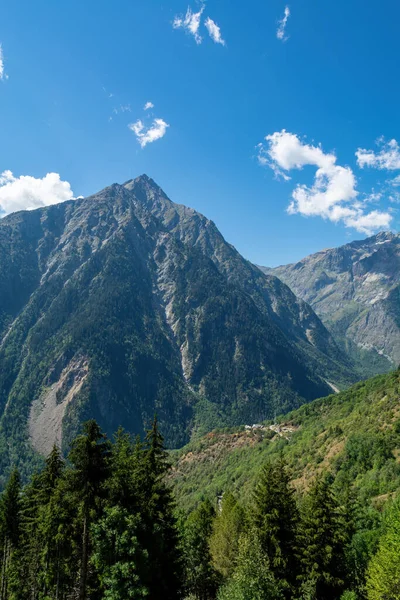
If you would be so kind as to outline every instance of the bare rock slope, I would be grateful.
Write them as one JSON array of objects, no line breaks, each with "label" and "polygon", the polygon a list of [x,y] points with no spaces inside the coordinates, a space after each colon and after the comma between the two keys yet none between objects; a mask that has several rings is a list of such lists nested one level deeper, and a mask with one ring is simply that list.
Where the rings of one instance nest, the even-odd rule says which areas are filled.
[{"label": "bare rock slope", "polygon": [[383,372],[398,365],[400,360],[400,236],[390,232],[384,232],[364,240],[350,243],[338,248],[324,250],[305,258],[297,263],[279,267],[272,269],[261,267],[263,272],[276,275],[292,289],[294,293],[309,303],[335,337],[364,368],[366,375]]}]

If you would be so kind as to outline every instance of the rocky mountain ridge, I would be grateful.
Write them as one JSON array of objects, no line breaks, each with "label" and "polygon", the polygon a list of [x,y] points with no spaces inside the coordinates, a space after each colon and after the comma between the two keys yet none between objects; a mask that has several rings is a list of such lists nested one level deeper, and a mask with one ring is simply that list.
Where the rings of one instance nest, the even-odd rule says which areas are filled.
[{"label": "rocky mountain ridge", "polygon": [[174,204],[150,178],[144,175],[123,185],[115,184],[92,196],[33,211],[12,214],[0,221],[0,365],[0,445],[2,466],[25,460],[33,448],[45,454],[54,442],[66,446],[85,418],[94,417],[109,434],[122,425],[134,433],[141,433],[156,412],[168,444],[176,447],[187,441],[192,431],[208,431],[216,426],[256,421],[299,405],[355,381],[354,369],[311,308],[275,276],[265,275],[227,243],[213,223],[189,207]]},{"label": "rocky mountain ridge", "polygon": [[278,267],[273,269],[261,267],[263,272],[276,275],[290,287],[295,293],[311,305],[327,327],[347,351],[364,366],[366,375],[370,375],[388,370],[400,362],[400,235],[389,232],[382,232],[364,240],[352,242],[341,247],[321,251],[293,264]]}]

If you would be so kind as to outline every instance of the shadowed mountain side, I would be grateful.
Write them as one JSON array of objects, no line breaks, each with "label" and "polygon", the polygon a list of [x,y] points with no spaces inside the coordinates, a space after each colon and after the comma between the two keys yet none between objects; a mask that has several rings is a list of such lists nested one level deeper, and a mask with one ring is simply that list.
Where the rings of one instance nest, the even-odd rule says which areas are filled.
[{"label": "shadowed mountain side", "polygon": [[32,211],[13,214],[0,221],[0,411],[1,468],[14,461],[25,462],[32,448],[45,453],[53,442],[67,445],[82,421],[93,416],[109,434],[121,424],[133,433],[141,433],[157,412],[162,430],[170,447],[185,444],[195,426],[198,431],[208,430],[220,424],[238,424],[250,420],[259,420],[331,392],[333,385],[341,388],[355,380],[354,369],[308,304],[296,297],[277,277],[263,274],[226,242],[213,223],[192,209],[173,203],[151,179],[144,175],[123,185],[115,184],[90,197]]}]

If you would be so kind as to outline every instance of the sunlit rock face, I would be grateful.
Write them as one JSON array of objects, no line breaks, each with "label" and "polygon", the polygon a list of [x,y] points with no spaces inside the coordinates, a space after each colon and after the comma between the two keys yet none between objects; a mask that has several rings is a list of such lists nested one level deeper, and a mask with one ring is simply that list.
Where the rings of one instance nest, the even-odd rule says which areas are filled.
[{"label": "sunlit rock face", "polygon": [[272,269],[262,268],[264,272],[273,273],[290,286],[295,293],[309,303],[335,337],[352,355],[364,369],[366,375],[387,371],[400,363],[400,303],[399,296],[400,274],[400,236],[389,232],[382,232],[363,241],[355,241],[339,248],[324,250],[305,258],[297,263]]}]

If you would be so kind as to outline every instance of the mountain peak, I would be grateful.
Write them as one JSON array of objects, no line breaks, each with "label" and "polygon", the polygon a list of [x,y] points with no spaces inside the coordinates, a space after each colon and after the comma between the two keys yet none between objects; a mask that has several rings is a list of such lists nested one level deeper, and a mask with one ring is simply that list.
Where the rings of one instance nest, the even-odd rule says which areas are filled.
[{"label": "mountain peak", "polygon": [[158,190],[161,190],[160,186],[150,177],[146,174],[143,174],[135,178],[129,180],[125,182],[122,186],[129,190],[133,189],[137,186],[144,186],[154,188]]},{"label": "mountain peak", "polygon": [[173,204],[159,185],[151,178],[147,174],[143,174],[135,178],[125,182],[122,187],[133,193],[136,199],[142,204],[151,210],[162,211],[169,207]]},{"label": "mountain peak", "polygon": [[396,236],[397,235],[390,231],[381,231],[370,239],[376,243],[379,242],[392,241]]},{"label": "mountain peak", "polygon": [[[109,434],[122,423],[132,434],[141,434],[157,411],[168,444],[176,447],[187,441],[195,417],[198,401],[208,400],[212,418],[199,422],[201,427],[257,422],[279,411],[330,393],[330,382],[339,386],[356,379],[351,367],[344,362],[334,341],[313,312],[274,277],[265,278],[228,243],[210,221],[192,209],[173,203],[150,177],[143,175],[122,185],[114,184],[90,197],[37,221],[33,228],[20,221],[7,228],[0,220],[0,268],[2,286],[0,296],[0,447],[8,449],[9,431],[3,428],[5,410],[19,417],[11,426],[25,433],[23,449],[30,442],[37,451],[47,453],[56,442],[67,446],[81,419],[94,416]],[[22,454],[11,446],[10,453],[0,453],[0,472],[10,457]],[[38,217],[47,209],[39,209]]]},{"label": "mountain peak", "polygon": [[345,347],[349,348],[366,375],[373,375],[387,370],[400,361],[400,337],[398,300],[400,289],[400,234],[389,231],[382,231],[370,237],[351,242],[343,246],[308,256],[297,264],[284,266],[268,271],[282,279],[298,296],[310,304],[336,339]]}]

